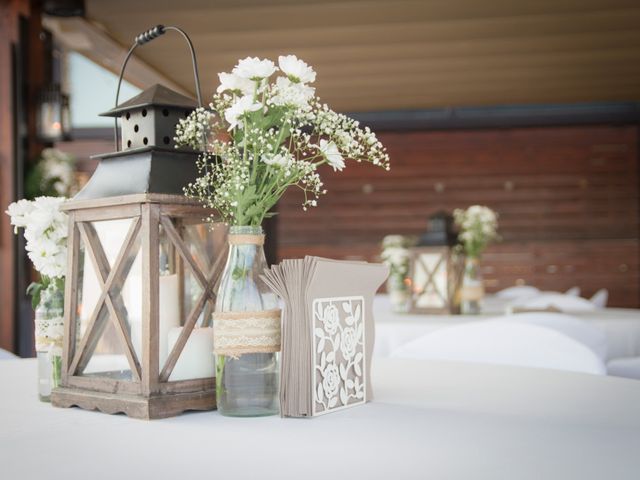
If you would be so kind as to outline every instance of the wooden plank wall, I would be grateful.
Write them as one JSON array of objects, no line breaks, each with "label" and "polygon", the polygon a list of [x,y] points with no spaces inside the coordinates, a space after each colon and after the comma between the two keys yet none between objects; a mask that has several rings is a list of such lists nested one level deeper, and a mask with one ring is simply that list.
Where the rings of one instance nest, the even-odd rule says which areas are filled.
[{"label": "wooden plank wall", "polygon": [[[13,109],[13,104],[10,100],[13,95],[12,45],[17,39],[18,34],[14,6],[3,1],[0,5],[0,158],[0,212],[3,212],[8,204],[15,200],[15,183]],[[16,289],[12,280],[15,274],[15,237],[8,216],[0,213],[0,304],[2,308],[0,312],[0,348],[12,351],[15,347],[15,329]]]},{"label": "wooden plank wall", "polygon": [[503,241],[486,252],[483,262],[487,290],[493,291],[524,281],[549,290],[562,290],[578,284],[587,296],[604,286],[610,290],[610,306],[640,307],[639,280],[639,218],[638,127],[585,126],[463,131],[419,132],[383,132],[379,135],[392,157],[392,172],[386,173],[369,165],[352,165],[339,175],[326,168],[322,175],[329,194],[321,199],[316,209],[304,213],[299,207],[301,196],[298,192],[289,192],[279,205],[278,234],[280,258],[316,254],[337,258],[376,259],[382,236],[392,233],[417,235],[424,231],[427,216],[439,210],[450,210],[478,203],[488,205],[499,213]]}]

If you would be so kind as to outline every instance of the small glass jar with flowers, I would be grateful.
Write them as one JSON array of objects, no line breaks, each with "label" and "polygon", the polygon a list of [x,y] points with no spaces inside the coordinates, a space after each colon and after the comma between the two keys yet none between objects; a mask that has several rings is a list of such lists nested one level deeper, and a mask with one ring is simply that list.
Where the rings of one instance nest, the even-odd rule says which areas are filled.
[{"label": "small glass jar with flowers", "polygon": [[389,297],[393,311],[401,313],[409,311],[410,299],[410,290],[408,282],[410,263],[410,253],[409,248],[415,245],[415,238],[411,238],[403,235],[388,235],[383,238],[382,247],[381,258],[384,263],[389,266],[390,273],[386,285],[387,293]]},{"label": "small glass jar with flowers", "polygon": [[454,219],[459,231],[458,239],[465,254],[465,263],[460,297],[462,314],[481,314],[481,303],[484,296],[484,288],[480,264],[481,256],[483,252],[490,243],[499,239],[497,231],[498,225],[498,215],[488,207],[479,205],[472,205],[465,210],[459,209],[454,210]]},{"label": "small glass jar with flowers", "polygon": [[35,311],[35,344],[38,366],[38,394],[41,401],[49,401],[51,390],[57,386],[60,380],[63,332],[64,290],[64,281],[66,269],[67,245],[67,215],[60,210],[60,204],[66,200],[62,197],[38,197],[33,200],[21,200],[11,204],[6,212],[10,217],[16,233],[20,228],[24,230],[27,254],[35,269],[40,274],[40,280],[31,284],[27,290],[32,298],[32,304]]}]

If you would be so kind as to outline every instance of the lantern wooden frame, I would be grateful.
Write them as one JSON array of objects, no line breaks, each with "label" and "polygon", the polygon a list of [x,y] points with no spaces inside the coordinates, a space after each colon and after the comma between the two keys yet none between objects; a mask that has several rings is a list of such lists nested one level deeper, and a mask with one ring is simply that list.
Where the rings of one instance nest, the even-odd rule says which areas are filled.
[{"label": "lantern wooden frame", "polygon": [[[191,333],[207,303],[215,300],[214,288],[219,278],[226,255],[226,241],[206,272],[202,272],[182,240],[171,219],[196,218],[200,220],[212,213],[196,202],[180,195],[156,194],[132,194],[119,197],[85,200],[70,200],[62,207],[69,214],[68,261],[65,294],[65,328],[60,387],[53,390],[51,400],[53,405],[59,407],[77,406],[86,409],[112,413],[122,412],[132,417],[147,419],[170,417],[187,410],[209,410],[215,408],[215,378],[169,381],[169,377]],[[181,332],[161,371],[159,367],[159,227],[162,226],[180,262],[180,272],[188,270],[202,288],[202,293],[187,316]],[[96,376],[89,377],[78,375],[86,365],[109,320],[113,323],[130,367],[132,380],[125,380]],[[120,292],[139,249],[141,255],[142,271],[142,358],[138,359],[126,328],[124,307]],[[78,338],[77,310],[81,239],[97,275],[101,293],[82,338]],[[112,267],[109,263],[91,222],[132,218],[130,227]]]},{"label": "lantern wooden frame", "polygon": [[[464,257],[456,253],[451,246],[420,246],[410,248],[409,266],[410,298],[409,312],[419,314],[455,314],[460,312],[460,303],[459,294],[464,266]],[[439,307],[423,307],[418,304],[419,296],[430,287],[441,299],[445,306]],[[446,292],[442,292],[436,283],[435,276],[443,265],[447,272]],[[440,256],[437,263],[431,268],[425,264],[422,258],[424,254]],[[418,263],[424,271],[427,278],[422,285],[416,285],[416,275]]]}]

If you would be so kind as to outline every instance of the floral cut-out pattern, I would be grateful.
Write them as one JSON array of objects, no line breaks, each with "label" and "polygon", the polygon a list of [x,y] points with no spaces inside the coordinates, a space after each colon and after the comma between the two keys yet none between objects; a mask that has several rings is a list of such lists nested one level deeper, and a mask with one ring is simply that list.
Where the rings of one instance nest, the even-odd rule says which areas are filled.
[{"label": "floral cut-out pattern", "polygon": [[348,297],[324,298],[313,300],[314,380],[315,389],[313,406],[314,414],[320,414],[366,402],[365,373],[365,340],[364,325],[365,309],[364,298],[360,296]]}]

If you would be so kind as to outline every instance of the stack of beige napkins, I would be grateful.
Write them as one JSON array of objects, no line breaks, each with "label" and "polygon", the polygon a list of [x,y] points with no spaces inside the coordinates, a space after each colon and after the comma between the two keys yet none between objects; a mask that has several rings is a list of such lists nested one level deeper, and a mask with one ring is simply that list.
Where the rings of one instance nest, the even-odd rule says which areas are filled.
[{"label": "stack of beige napkins", "polygon": [[264,280],[283,301],[280,409],[282,416],[305,417],[318,415],[365,403],[372,399],[370,371],[374,340],[373,297],[388,275],[388,267],[381,264],[351,261],[342,261],[308,256],[303,259],[285,260],[265,271]]}]

